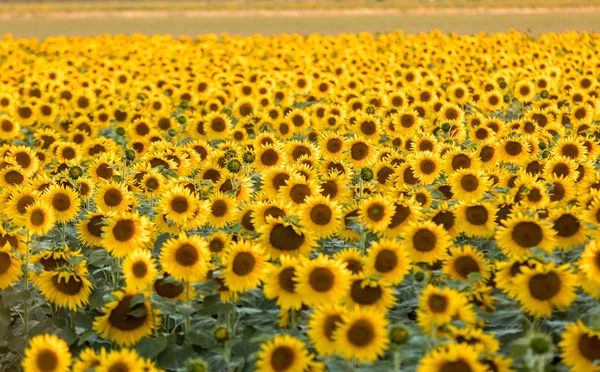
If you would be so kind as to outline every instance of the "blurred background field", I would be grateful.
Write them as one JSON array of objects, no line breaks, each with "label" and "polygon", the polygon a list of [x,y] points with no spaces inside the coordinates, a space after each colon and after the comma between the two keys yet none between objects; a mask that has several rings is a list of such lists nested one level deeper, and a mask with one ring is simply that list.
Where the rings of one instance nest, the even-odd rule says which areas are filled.
[{"label": "blurred background field", "polygon": [[591,32],[600,30],[600,0],[379,0],[278,0],[243,0],[153,1],[149,0],[129,1],[72,0],[68,1],[21,0],[0,3],[0,34],[11,33],[14,37],[87,36],[107,34],[130,34],[135,33],[185,35],[191,36],[207,33],[226,33],[234,35],[252,35],[258,33],[269,35],[288,33],[308,34],[315,33],[334,35],[345,32],[383,32],[389,30],[401,29],[408,33],[428,32],[434,29],[461,34],[474,34],[480,32],[505,32],[511,28],[529,33],[533,36],[546,32],[560,32],[574,30]]}]

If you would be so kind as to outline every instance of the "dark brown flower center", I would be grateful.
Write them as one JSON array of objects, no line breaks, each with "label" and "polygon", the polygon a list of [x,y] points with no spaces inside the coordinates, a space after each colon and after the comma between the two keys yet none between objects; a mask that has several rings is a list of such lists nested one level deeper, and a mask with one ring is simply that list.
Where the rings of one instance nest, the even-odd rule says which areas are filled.
[{"label": "dark brown flower center", "polygon": [[413,245],[417,251],[422,252],[429,252],[433,250],[436,246],[437,240],[437,236],[431,231],[427,229],[420,229],[414,234],[413,239]]},{"label": "dark brown flower center", "polygon": [[148,268],[145,262],[141,261],[136,261],[132,266],[132,272],[136,278],[143,278],[147,275],[148,271]]},{"label": "dark brown flower center", "polygon": [[350,343],[355,346],[359,347],[363,347],[369,345],[374,340],[375,336],[375,330],[371,322],[361,319],[353,323],[350,327],[347,332],[347,338]]},{"label": "dark brown flower center", "polygon": [[171,209],[175,212],[181,214],[187,212],[190,207],[189,203],[186,197],[182,196],[175,196],[171,201]]},{"label": "dark brown flower center", "polygon": [[470,168],[471,164],[471,159],[469,156],[462,154],[458,154],[452,158],[452,162],[451,162],[453,170],[466,169]]},{"label": "dark brown flower center", "polygon": [[432,173],[435,172],[436,168],[436,163],[433,161],[428,159],[424,159],[420,164],[420,168],[423,173],[427,175]]},{"label": "dark brown flower center", "polygon": [[225,131],[226,127],[226,123],[224,119],[223,121],[223,118],[217,117],[213,119],[211,123],[211,128],[216,132],[221,132]]},{"label": "dark brown flower center", "polygon": [[537,274],[532,277],[529,281],[528,285],[531,296],[538,300],[542,301],[546,301],[551,299],[558,294],[560,290],[562,285],[560,277],[553,271],[551,271],[546,274]]},{"label": "dark brown flower center", "polygon": [[313,269],[309,276],[309,282],[311,286],[315,291],[320,292],[327,292],[333,288],[335,280],[335,276],[333,272],[326,268],[322,267],[318,267]]},{"label": "dark brown flower center", "polygon": [[513,141],[508,141],[505,145],[505,150],[508,155],[513,156],[517,156],[522,153],[523,149],[523,147],[519,142]]},{"label": "dark brown flower center", "polygon": [[372,221],[377,222],[381,221],[383,219],[385,215],[385,206],[382,205],[378,203],[373,204],[367,208],[367,212],[366,214],[368,219]]},{"label": "dark brown flower center", "polygon": [[573,236],[579,232],[580,228],[580,221],[576,217],[571,214],[564,214],[557,219],[554,223],[553,228],[556,232],[559,237],[566,238]]},{"label": "dark brown flower center", "polygon": [[513,229],[511,236],[513,241],[522,247],[527,248],[531,248],[536,246],[543,241],[543,231],[541,227],[536,223],[527,221],[523,221],[518,223]]},{"label": "dark brown flower center", "polygon": [[87,224],[87,229],[90,234],[95,237],[100,238],[101,238],[102,232],[102,223],[105,217],[102,215],[98,215],[100,216],[95,216],[90,219]]},{"label": "dark brown flower center", "polygon": [[470,224],[479,226],[487,224],[488,218],[488,211],[486,207],[479,205],[477,206],[470,206],[466,208],[465,215],[466,219]]},{"label": "dark brown flower center", "polygon": [[134,296],[126,295],[110,313],[108,320],[111,326],[123,331],[132,331],[142,327],[145,323],[148,315],[146,307],[144,303],[139,303],[130,307],[133,297]]},{"label": "dark brown flower center", "polygon": [[193,266],[199,260],[199,256],[196,247],[188,243],[185,243],[176,249],[175,255],[175,259],[178,264],[182,266]]},{"label": "dark brown flower center", "polygon": [[49,349],[43,349],[37,354],[36,361],[36,365],[40,371],[45,372],[50,372],[55,371],[59,364],[59,356],[53,351]]},{"label": "dark brown flower center", "polygon": [[120,189],[112,188],[108,190],[107,190],[103,197],[103,199],[107,206],[112,207],[116,207],[120,205],[123,200],[123,196]]},{"label": "dark brown flower center", "polygon": [[232,270],[236,275],[240,276],[244,276],[250,274],[253,270],[256,264],[256,260],[252,254],[248,252],[239,252],[234,259],[232,266]]},{"label": "dark brown flower center", "polygon": [[369,155],[370,149],[368,145],[362,142],[357,142],[351,146],[350,152],[353,160],[359,161],[364,159]]},{"label": "dark brown flower center", "polygon": [[397,254],[393,251],[389,249],[383,249],[377,254],[374,266],[377,271],[384,274],[389,272],[395,269],[398,263],[398,259]]},{"label": "dark brown flower center", "polygon": [[435,313],[441,313],[445,312],[448,306],[448,301],[446,297],[442,295],[438,294],[433,294],[429,297],[428,302],[428,306],[431,311]]},{"label": "dark brown flower center", "polygon": [[17,211],[21,214],[25,214],[26,210],[27,207],[35,203],[35,199],[33,196],[29,195],[25,195],[18,201],[16,207]]},{"label": "dark brown flower center", "polygon": [[395,204],[395,211],[388,226],[389,229],[392,229],[400,225],[410,216],[411,212],[410,208],[407,206],[400,204]]},{"label": "dark brown flower center", "polygon": [[469,363],[466,362],[462,360],[452,362],[450,361],[443,362],[445,363],[440,367],[439,372],[471,372],[473,371],[469,364]]},{"label": "dark brown flower center", "polygon": [[52,279],[53,286],[59,291],[64,294],[71,296],[73,296],[80,293],[80,292],[83,287],[83,283],[81,280],[77,280],[73,277],[64,278],[60,278],[56,274]]},{"label": "dark brown flower center", "polygon": [[303,204],[306,198],[307,197],[311,195],[311,190],[309,186],[304,184],[296,184],[291,187],[289,194],[290,198],[297,204]]},{"label": "dark brown flower center", "polygon": [[288,267],[280,271],[278,278],[279,286],[284,290],[289,293],[295,293],[296,282],[293,279],[295,275],[295,267]]},{"label": "dark brown flower center", "polygon": [[165,275],[165,278],[163,278],[156,280],[154,284],[154,288],[157,294],[162,297],[171,299],[177,297],[183,293],[184,289],[183,285],[179,282],[169,282],[165,279],[168,275]]},{"label": "dark brown flower center", "polygon": [[479,181],[477,177],[473,175],[469,174],[463,176],[460,182],[462,189],[468,192],[472,192],[476,190],[479,186]]},{"label": "dark brown flower center", "polygon": [[8,271],[10,267],[12,262],[11,255],[5,252],[0,252],[0,275],[1,275]]},{"label": "dark brown flower center", "polygon": [[120,242],[126,242],[130,240],[135,234],[136,230],[135,223],[131,220],[119,220],[115,225],[113,229],[113,234],[116,240]]},{"label": "dark brown flower center", "polygon": [[228,211],[228,206],[226,202],[222,200],[216,200],[211,206],[211,212],[213,216],[218,217],[222,217],[226,215]]},{"label": "dark brown flower center", "polygon": [[578,343],[578,348],[581,355],[591,362],[595,361],[600,360],[600,338],[595,335],[591,336],[587,334],[583,334],[580,339]]},{"label": "dark brown flower center", "polygon": [[269,239],[270,243],[275,249],[283,251],[292,251],[297,250],[301,247],[305,240],[304,234],[300,233],[301,234],[296,233],[296,232],[292,226],[287,226],[280,224],[276,224],[271,231]]},{"label": "dark brown flower center", "polygon": [[468,278],[468,275],[475,272],[479,272],[479,264],[475,259],[470,256],[460,256],[454,260],[453,266],[455,271],[463,278]]},{"label": "dark brown flower center", "polygon": [[296,358],[294,351],[290,347],[286,346],[278,346],[272,353],[270,362],[272,369],[278,372],[281,371],[287,371],[293,364]]},{"label": "dark brown flower center", "polygon": [[332,138],[327,141],[326,147],[329,152],[334,154],[339,152],[342,149],[343,143],[340,139],[336,138]]},{"label": "dark brown flower center", "polygon": [[341,316],[336,314],[333,314],[326,317],[323,324],[323,332],[326,338],[330,341],[334,341],[333,335],[335,331],[338,327],[339,325],[343,324],[343,320]]},{"label": "dark brown flower center", "polygon": [[273,149],[266,149],[261,155],[260,160],[261,158],[261,163],[267,166],[272,166],[276,164],[279,160],[279,156],[277,152]]},{"label": "dark brown flower center", "polygon": [[331,221],[332,217],[332,212],[328,205],[323,204],[319,204],[314,206],[311,210],[310,215],[311,221],[316,224],[322,226],[327,225]]},{"label": "dark brown flower center", "polygon": [[19,185],[24,182],[24,177],[20,172],[13,170],[11,170],[6,173],[4,177],[7,184],[12,185]]},{"label": "dark brown flower center", "polygon": [[46,220],[46,216],[45,212],[40,209],[36,209],[31,212],[30,218],[30,222],[35,226],[40,226],[44,224]]},{"label": "dark brown flower center", "polygon": [[358,304],[363,305],[373,305],[382,297],[383,293],[382,289],[379,285],[373,286],[368,285],[364,286],[362,284],[362,280],[360,279],[354,281],[351,286],[350,294],[353,301]]}]

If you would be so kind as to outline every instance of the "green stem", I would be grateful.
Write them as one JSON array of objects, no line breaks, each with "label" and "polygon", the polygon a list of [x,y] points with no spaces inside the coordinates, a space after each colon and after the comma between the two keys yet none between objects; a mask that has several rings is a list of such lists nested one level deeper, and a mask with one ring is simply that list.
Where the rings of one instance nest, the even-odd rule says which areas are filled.
[{"label": "green stem", "polygon": [[[186,342],[190,343],[190,339],[189,335],[191,330],[191,320],[190,316],[189,311],[186,313],[185,320],[185,330]],[[184,282],[185,290],[186,303],[189,307],[190,305],[190,286],[188,282]]]},{"label": "green stem", "polygon": [[52,303],[51,306],[51,312],[52,320],[55,321],[56,321],[57,312],[57,308],[55,304]]},{"label": "green stem", "polygon": [[63,247],[67,244],[66,241],[66,222],[63,222],[61,225],[61,238],[63,243]]},{"label": "green stem", "polygon": [[540,357],[538,357],[536,361],[537,367],[537,372],[544,372],[545,370],[545,366],[544,359]]},{"label": "green stem", "polygon": [[290,309],[290,313],[291,327],[292,329],[296,329],[297,327],[297,322],[296,313],[295,309]]},{"label": "green stem", "polygon": [[158,330],[156,325],[155,310],[154,306],[153,299],[152,285],[149,285],[148,292],[149,290],[149,295],[151,312],[152,322],[154,337],[158,339]]},{"label": "green stem", "polygon": [[[29,262],[30,240],[30,236],[29,229],[27,229],[26,238],[26,254],[25,261],[24,284],[25,292],[29,293]],[[24,302],[24,313],[23,322],[26,341],[28,342],[29,338],[29,324],[28,320],[29,314],[29,301],[27,298]]]},{"label": "green stem", "polygon": [[69,311],[70,321],[70,325],[71,329],[75,330],[75,322],[74,317],[74,313],[71,309],[71,311]]},{"label": "green stem", "polygon": [[400,349],[399,347],[394,351],[393,356],[393,372],[399,372],[401,371],[400,366],[401,368],[401,358]]}]

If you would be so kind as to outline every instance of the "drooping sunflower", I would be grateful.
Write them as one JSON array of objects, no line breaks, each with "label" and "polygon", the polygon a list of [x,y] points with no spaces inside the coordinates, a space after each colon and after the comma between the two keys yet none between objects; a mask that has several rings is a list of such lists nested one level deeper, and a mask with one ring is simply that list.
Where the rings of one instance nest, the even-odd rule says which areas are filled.
[{"label": "drooping sunflower", "polygon": [[318,353],[322,355],[333,355],[335,352],[336,343],[334,337],[334,333],[338,327],[342,324],[342,317],[347,314],[346,308],[340,305],[334,304],[323,304],[323,305],[315,307],[310,317],[307,334]]},{"label": "drooping sunflower", "polygon": [[524,257],[522,258],[513,258],[508,261],[498,261],[495,263],[496,269],[494,275],[494,279],[496,286],[506,292],[509,296],[514,297],[514,293],[519,289],[515,287],[513,279],[522,273],[522,268],[525,267],[533,268],[542,263],[530,258]]},{"label": "drooping sunflower", "polygon": [[350,286],[350,274],[344,267],[342,262],[329,258],[320,253],[317,258],[310,260],[306,260],[297,268],[295,278],[297,291],[301,296],[303,302],[310,306],[339,301],[345,296]]},{"label": "drooping sunflower", "polygon": [[108,303],[103,306],[102,311],[105,315],[100,315],[95,318],[93,325],[93,329],[106,339],[116,343],[121,346],[129,346],[135,344],[144,337],[150,335],[153,330],[153,324],[160,324],[160,317],[156,310],[152,311],[150,303],[146,298],[142,301],[137,301],[132,305],[135,296],[141,296],[136,291],[118,291],[113,293],[115,300]]},{"label": "drooping sunflower", "polygon": [[487,367],[482,364],[479,360],[480,354],[472,347],[467,345],[450,343],[447,343],[432,351],[427,355],[421,359],[417,372],[436,372],[455,371],[484,372],[488,371]]},{"label": "drooping sunflower", "polygon": [[561,354],[563,362],[570,367],[573,372],[595,372],[600,371],[600,367],[596,363],[600,358],[600,332],[586,327],[582,321],[578,320],[577,322],[567,325],[562,335],[562,339],[558,345],[561,350]]},{"label": "drooping sunflower", "polygon": [[87,278],[88,272],[84,266],[81,266],[73,270],[66,270],[44,271],[36,277],[35,281],[42,295],[51,303],[59,307],[64,307],[74,311],[88,303],[92,288],[92,284]]},{"label": "drooping sunflower", "polygon": [[270,299],[277,299],[276,303],[283,309],[292,309],[299,310],[302,305],[302,301],[301,297],[296,290],[296,268],[300,265],[300,261],[296,258],[284,255],[279,257],[280,265],[271,265],[265,274],[265,282],[263,289],[266,297]]},{"label": "drooping sunflower", "polygon": [[108,215],[102,212],[90,212],[82,219],[77,223],[76,227],[79,239],[82,243],[90,247],[99,246],[102,244],[102,229],[105,221]]},{"label": "drooping sunflower", "polygon": [[365,275],[376,275],[380,276],[380,280],[395,285],[401,283],[410,270],[411,266],[409,255],[399,242],[392,240],[381,240],[378,242],[374,242],[369,249],[366,260],[364,269]]},{"label": "drooping sunflower", "polygon": [[485,333],[482,329],[470,326],[459,328],[452,325],[448,327],[450,335],[458,344],[469,345],[480,353],[494,354],[499,350],[500,346],[499,342],[496,339],[493,334]]},{"label": "drooping sunflower", "polygon": [[32,235],[46,235],[54,226],[55,222],[55,218],[50,208],[45,201],[39,200],[26,208],[25,221],[25,226]]},{"label": "drooping sunflower", "polygon": [[359,220],[369,229],[375,232],[384,231],[390,223],[394,210],[388,201],[381,195],[374,195],[362,202],[359,209]]},{"label": "drooping sunflower", "polygon": [[562,309],[569,307],[571,303],[575,300],[576,295],[575,291],[576,277],[567,266],[569,265],[564,265],[557,267],[552,263],[544,265],[539,265],[534,268],[523,267],[521,275],[515,277],[513,281],[516,288],[516,299],[520,302],[523,309],[528,313],[536,317],[551,316],[554,307]]},{"label": "drooping sunflower", "polygon": [[452,174],[449,178],[452,193],[457,200],[464,201],[476,201],[481,200],[492,184],[486,175],[482,172],[469,169],[460,169]]},{"label": "drooping sunflower", "polygon": [[148,289],[153,284],[158,273],[155,260],[152,256],[151,251],[146,249],[137,249],[130,253],[123,262],[122,269],[127,288],[131,288],[133,290],[142,291]]},{"label": "drooping sunflower", "polygon": [[204,280],[206,277],[208,269],[208,263],[210,260],[210,253],[208,249],[206,241],[198,235],[187,236],[185,233],[181,233],[178,238],[172,238],[167,240],[163,245],[161,249],[159,259],[161,264],[165,271],[169,272],[175,279],[184,281],[191,283]]},{"label": "drooping sunflower", "polygon": [[231,244],[223,259],[223,265],[222,276],[227,287],[234,292],[244,292],[256,287],[261,283],[268,265],[263,253],[258,245],[246,240],[240,240]]},{"label": "drooping sunflower", "polygon": [[132,249],[141,248],[145,247],[152,240],[151,222],[146,216],[142,216],[136,211],[134,212],[125,212],[109,215],[106,219],[106,225],[102,227],[102,237],[101,242],[103,247],[114,257],[120,258],[128,255]]},{"label": "drooping sunflower", "polygon": [[67,343],[56,335],[44,334],[33,337],[29,342],[29,346],[25,351],[25,355],[21,365],[25,371],[62,372],[69,372],[71,363],[71,355]]},{"label": "drooping sunflower", "polygon": [[488,238],[494,235],[495,227],[496,207],[490,203],[458,203],[455,215],[457,228],[467,236],[476,237]]},{"label": "drooping sunflower", "polygon": [[78,194],[70,187],[62,187],[58,185],[54,185],[49,187],[44,194],[43,198],[52,209],[57,222],[65,223],[71,221],[79,213],[80,201]]},{"label": "drooping sunflower", "polygon": [[304,204],[299,209],[299,215],[300,223],[307,229],[311,230],[317,238],[326,238],[333,234],[341,226],[341,222],[340,218],[341,214],[341,210],[336,201],[331,201],[327,196],[317,195],[306,198]]},{"label": "drooping sunflower", "polygon": [[388,320],[386,318],[384,313],[371,308],[357,308],[352,311],[342,315],[342,320],[333,333],[336,347],[335,348],[336,352],[348,359],[355,359],[361,362],[371,362],[377,359],[384,354],[388,346],[389,341],[387,331]]},{"label": "drooping sunflower", "polygon": [[282,218],[267,217],[267,222],[258,229],[260,233],[260,244],[264,247],[266,255],[271,259],[276,259],[283,255],[290,255],[295,257],[300,256],[308,256],[312,250],[315,243],[315,238],[307,229],[303,229],[289,222],[287,222]]},{"label": "drooping sunflower", "polygon": [[431,221],[426,221],[410,224],[402,234],[404,248],[411,257],[414,262],[422,262],[432,264],[438,260],[442,260],[446,257],[447,251],[451,244],[451,238],[441,225],[438,225]]},{"label": "drooping sunflower", "polygon": [[257,372],[289,372],[304,371],[310,361],[309,353],[305,345],[302,341],[287,334],[277,335],[272,340],[261,345],[261,350],[258,354],[256,364]]},{"label": "drooping sunflower", "polygon": [[504,221],[504,226],[499,229],[496,233],[497,244],[508,257],[517,257],[527,255],[531,249],[536,247],[549,252],[553,250],[555,243],[555,232],[548,224],[536,217],[532,216],[528,216],[521,213],[516,213]]},{"label": "drooping sunflower", "polygon": [[22,263],[19,257],[12,252],[12,248],[10,243],[6,243],[3,247],[0,247],[0,289],[4,290],[9,287],[14,285],[19,279],[23,273],[22,270]]},{"label": "drooping sunflower", "polygon": [[443,270],[445,274],[449,275],[452,279],[467,282],[470,280],[469,275],[475,273],[480,274],[481,278],[485,278],[488,273],[488,269],[486,261],[482,253],[469,245],[461,247],[454,247],[450,248],[449,254],[448,258],[444,261]]}]

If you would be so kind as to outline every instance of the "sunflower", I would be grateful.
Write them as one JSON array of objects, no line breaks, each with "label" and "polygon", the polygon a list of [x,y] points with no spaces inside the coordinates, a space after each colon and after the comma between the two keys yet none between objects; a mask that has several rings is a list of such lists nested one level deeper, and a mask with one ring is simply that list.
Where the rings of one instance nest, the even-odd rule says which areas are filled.
[{"label": "sunflower", "polygon": [[533,83],[529,81],[523,80],[515,84],[514,90],[514,94],[517,99],[521,102],[528,102],[534,99],[535,93],[535,87]]},{"label": "sunflower", "polygon": [[4,290],[9,287],[13,286],[19,279],[23,273],[22,268],[22,263],[19,257],[12,252],[12,248],[10,243],[6,243],[3,247],[0,247],[0,289]]},{"label": "sunflower", "polygon": [[140,372],[145,371],[143,359],[139,357],[139,356],[135,350],[124,348],[120,350],[113,350],[102,354],[99,358],[99,362],[93,371],[98,372],[111,372],[115,371],[124,372]]},{"label": "sunflower", "polygon": [[600,249],[594,240],[592,240],[586,244],[583,252],[577,264],[580,271],[579,275],[582,279],[581,284],[582,289],[591,296],[596,299],[600,299]]},{"label": "sunflower", "polygon": [[6,204],[4,213],[9,217],[13,219],[20,224],[24,223],[23,219],[25,215],[27,207],[35,203],[35,202],[39,197],[40,193],[36,190],[29,186],[28,187],[16,189],[10,194],[10,198]]},{"label": "sunflower", "polygon": [[357,308],[352,311],[342,315],[342,319],[340,323],[333,332],[333,336],[335,341],[335,351],[348,359],[355,359],[360,362],[370,362],[374,361],[384,354],[388,346],[389,341],[387,331],[388,321],[383,313],[371,308]]},{"label": "sunflower", "polygon": [[391,219],[394,212],[393,206],[390,205],[382,195],[374,195],[362,202],[359,209],[359,220],[369,229],[375,232],[379,232],[384,231],[391,222]]},{"label": "sunflower", "polygon": [[15,138],[20,134],[21,128],[20,124],[9,116],[5,114],[0,114],[0,139],[7,141],[9,141]]},{"label": "sunflower", "polygon": [[216,232],[206,237],[207,244],[208,248],[213,256],[222,257],[226,252],[228,250],[232,240],[231,236],[224,232]]},{"label": "sunflower", "polygon": [[305,202],[308,197],[319,195],[321,193],[321,189],[315,180],[308,181],[302,176],[294,174],[287,181],[286,185],[281,187],[278,198],[281,198],[285,203],[289,203],[290,206],[294,208],[300,208]]},{"label": "sunflower", "polygon": [[292,309],[299,310],[302,306],[302,300],[296,289],[296,270],[300,263],[299,259],[284,255],[279,258],[280,266],[270,265],[265,273],[265,282],[263,289],[266,297],[270,299],[277,299],[276,303],[283,309]]},{"label": "sunflower", "polygon": [[231,127],[232,126],[231,121],[228,116],[218,113],[214,112],[204,117],[204,129],[206,133],[206,139],[209,141],[226,138],[228,138]]},{"label": "sunflower", "polygon": [[226,285],[231,291],[238,292],[244,292],[256,287],[260,284],[268,265],[265,257],[259,246],[252,243],[246,240],[241,240],[231,244],[223,259],[223,265],[222,276]]},{"label": "sunflower", "polygon": [[462,344],[446,343],[440,347],[431,351],[430,353],[422,358],[416,372],[436,372],[457,371],[484,372],[488,371],[487,367],[479,361],[480,354],[473,347]]},{"label": "sunflower", "polygon": [[310,306],[317,305],[329,302],[336,302],[341,300],[347,292],[350,286],[350,273],[344,267],[344,263],[329,258],[320,253],[317,258],[310,260],[305,260],[296,270],[296,287],[297,291],[301,296],[303,302]]},{"label": "sunflower", "polygon": [[371,246],[367,253],[364,270],[365,276],[378,275],[381,281],[394,285],[401,283],[406,275],[410,272],[411,264],[409,257],[407,253],[400,243],[393,240],[381,240],[378,242],[374,242]]},{"label": "sunflower", "polygon": [[452,174],[449,178],[452,193],[457,200],[464,201],[477,201],[482,199],[491,186],[491,181],[486,177],[484,173],[480,171],[476,171],[469,169],[460,169]]},{"label": "sunflower", "polygon": [[459,247],[454,247],[450,248],[448,258],[444,261],[443,268],[443,272],[451,277],[452,279],[467,282],[470,280],[469,275],[475,273],[479,274],[483,278],[487,277],[488,269],[487,264],[482,253],[479,252],[470,245]]},{"label": "sunflower", "polygon": [[497,244],[508,257],[516,257],[529,254],[532,248],[539,248],[548,252],[553,250],[556,241],[555,237],[556,233],[552,228],[538,218],[533,216],[528,216],[521,213],[517,213],[512,215],[504,221],[504,226],[499,229],[496,233]]},{"label": "sunflower", "polygon": [[596,363],[600,358],[600,332],[591,329],[585,326],[581,320],[576,321],[578,322],[567,325],[562,335],[562,339],[558,345],[561,350],[561,354],[563,362],[570,367],[573,372],[595,372],[600,371],[600,367]]},{"label": "sunflower", "polygon": [[369,140],[362,137],[358,137],[353,139],[349,140],[344,143],[346,148],[346,160],[355,167],[359,168],[361,167],[368,166],[374,162],[377,156],[377,147],[372,144]]},{"label": "sunflower", "polygon": [[334,355],[336,344],[334,337],[334,333],[338,327],[342,325],[342,317],[346,315],[348,311],[343,306],[335,304],[323,304],[323,305],[315,307],[313,312],[311,313],[309,322],[308,323],[308,330],[307,334],[318,353],[325,356]]},{"label": "sunflower", "polygon": [[55,222],[55,218],[49,206],[43,200],[39,200],[30,205],[26,208],[25,219],[25,226],[31,234],[41,236],[47,234],[54,226]]},{"label": "sunflower", "polygon": [[208,209],[210,213],[208,216],[208,224],[216,228],[220,228],[224,227],[232,221],[235,206],[235,202],[233,198],[225,195],[220,192],[216,192],[210,197],[208,205]]},{"label": "sunflower", "polygon": [[438,260],[443,260],[446,256],[446,250],[451,246],[451,238],[441,225],[438,225],[431,221],[424,221],[415,223],[408,225],[402,235],[404,248],[411,257],[414,262],[423,262],[431,264]]},{"label": "sunflower", "polygon": [[262,344],[261,349],[257,356],[257,360],[256,364],[257,372],[289,372],[304,371],[310,363],[310,357],[305,345],[302,341],[287,334],[282,335],[276,335],[272,340]]},{"label": "sunflower", "polygon": [[135,344],[144,337],[148,336],[152,333],[154,324],[160,324],[160,318],[156,311],[152,311],[150,303],[147,299],[140,301],[133,301],[139,293],[131,291],[119,291],[113,293],[114,300],[104,305],[102,309],[104,315],[100,315],[95,318],[93,325],[93,329],[104,338],[116,343],[121,346],[129,346]]},{"label": "sunflower", "polygon": [[62,339],[54,335],[46,334],[36,336],[29,340],[29,346],[25,351],[24,359],[21,364],[25,371],[62,372],[69,372],[71,363],[71,355],[67,343]]},{"label": "sunflower", "polygon": [[401,194],[397,195],[391,191],[387,196],[393,198],[394,201],[393,206],[393,212],[389,223],[385,230],[381,231],[383,235],[388,238],[395,238],[400,235],[407,225],[416,222],[420,218],[422,209],[415,200],[407,199],[405,195]]},{"label": "sunflower", "polygon": [[409,164],[410,164],[413,170],[414,175],[419,179],[421,183],[426,184],[430,184],[434,182],[438,177],[442,169],[439,163],[439,159],[435,155],[429,151],[423,151],[416,154],[409,160]]},{"label": "sunflower", "polygon": [[307,197],[304,204],[299,209],[299,215],[300,223],[307,229],[311,230],[317,238],[326,238],[333,234],[341,226],[341,222],[340,218],[341,214],[341,210],[336,201],[330,201],[329,197],[319,195]]},{"label": "sunflower", "polygon": [[72,311],[75,311],[88,303],[92,290],[92,284],[87,278],[88,274],[87,269],[83,266],[72,271],[66,270],[44,271],[36,277],[35,281],[42,295],[51,303],[59,307],[67,308]]},{"label": "sunflower", "polygon": [[14,146],[10,151],[7,157],[15,162],[23,171],[28,177],[33,176],[38,169],[40,164],[40,162],[33,150],[27,147],[23,146]]},{"label": "sunflower", "polygon": [[153,284],[158,273],[156,267],[156,263],[150,250],[145,249],[138,249],[127,255],[122,264],[122,269],[127,287],[133,290],[142,291],[149,288]]},{"label": "sunflower", "polygon": [[347,177],[337,172],[328,172],[328,174],[321,177],[320,190],[321,188],[321,195],[328,197],[330,201],[334,201],[338,203],[344,202],[351,195],[351,190],[347,187],[348,183]]},{"label": "sunflower", "polygon": [[417,312],[417,318],[418,324],[424,328],[426,327],[430,328],[433,323],[437,327],[449,323],[453,318],[459,309],[461,295],[455,290],[447,287],[442,289],[430,283],[423,291],[419,300],[419,309]]},{"label": "sunflower", "polygon": [[522,267],[534,268],[541,263],[533,259],[526,258],[513,258],[508,261],[498,261],[495,263],[496,269],[494,273],[494,279],[496,286],[504,291],[512,297],[514,297],[514,293],[519,289],[514,284],[514,278],[522,274]]},{"label": "sunflower", "polygon": [[488,203],[474,203],[458,203],[455,214],[457,229],[465,234],[466,236],[488,238],[494,235],[495,227],[495,220],[497,211],[495,205]]},{"label": "sunflower", "polygon": [[518,165],[529,159],[528,158],[527,154],[531,151],[531,147],[529,143],[525,141],[523,137],[520,138],[516,137],[505,137],[496,147],[496,151],[499,159],[504,161]]},{"label": "sunflower", "polygon": [[[175,185],[168,188],[168,190],[162,197],[158,204],[159,211],[176,224],[180,225],[194,218],[198,211],[199,203],[197,199],[193,197],[190,191],[181,185]],[[206,216],[201,216],[205,219],[206,219]]]},{"label": "sunflower", "polygon": [[20,166],[13,165],[9,165],[0,170],[0,186],[7,188],[15,187],[19,187],[25,185],[28,180],[27,176]]},{"label": "sunflower", "polygon": [[57,185],[49,187],[44,194],[43,198],[52,209],[56,218],[57,222],[65,223],[74,219],[79,212],[80,204],[80,200],[78,195],[71,187],[64,187]]},{"label": "sunflower", "polygon": [[484,333],[482,329],[470,326],[459,328],[452,325],[448,327],[451,338],[455,340],[458,344],[469,345],[480,353],[494,354],[499,350],[500,346],[493,334]]},{"label": "sunflower", "polygon": [[90,369],[94,369],[100,365],[100,360],[105,357],[106,351],[103,347],[100,351],[100,355],[97,355],[93,348],[87,347],[80,352],[77,360],[73,364],[73,372],[86,372]]},{"label": "sunflower", "polygon": [[394,296],[394,290],[390,287],[390,283],[370,279],[359,275],[359,276],[352,278],[350,288],[345,302],[347,307],[351,310],[358,306],[361,307],[368,307],[373,308],[383,313],[385,313],[396,305],[396,299]]},{"label": "sunflower", "polygon": [[92,247],[97,246],[101,246],[102,242],[102,228],[107,217],[107,214],[100,212],[90,212],[82,219],[77,223],[76,227],[78,235],[80,242],[88,246]]},{"label": "sunflower", "polygon": [[167,240],[163,245],[160,251],[159,259],[161,264],[165,271],[169,272],[175,279],[191,283],[204,280],[206,278],[210,256],[206,241],[198,235],[187,236],[182,232],[178,238],[172,238]]},{"label": "sunflower", "polygon": [[260,240],[261,244],[265,249],[266,255],[271,259],[278,259],[281,255],[302,256],[308,256],[312,250],[316,240],[310,231],[301,228],[291,223],[285,221],[280,217],[266,217],[267,222],[258,228],[261,235]]},{"label": "sunflower", "polygon": [[106,223],[102,228],[102,237],[101,242],[103,247],[114,257],[120,258],[124,257],[130,253],[132,249],[142,248],[149,244],[152,238],[151,223],[149,219],[145,216],[140,216],[138,212],[122,212],[124,213],[112,214],[106,218]]},{"label": "sunflower", "polygon": [[567,249],[577,246],[584,243],[587,239],[587,226],[577,217],[578,211],[573,209],[562,210],[558,209],[551,211],[550,218],[553,224],[552,228],[556,233],[556,244],[558,248]]},{"label": "sunflower", "polygon": [[579,176],[578,167],[579,164],[574,160],[564,156],[554,156],[547,161],[545,165],[544,170],[543,176],[546,178],[559,177],[574,181],[578,179]]},{"label": "sunflower", "polygon": [[555,306],[562,309],[569,307],[571,303],[575,300],[576,295],[575,291],[576,277],[570,270],[567,264],[557,267],[552,263],[531,268],[523,267],[521,275],[515,277],[513,280],[515,287],[519,289],[516,293],[516,299],[520,302],[523,309],[528,313],[536,317],[551,316],[553,307]]},{"label": "sunflower", "polygon": [[268,145],[263,145],[258,148],[255,153],[256,159],[255,163],[258,168],[263,172],[286,163],[286,155],[284,151],[277,145],[270,144]]}]

